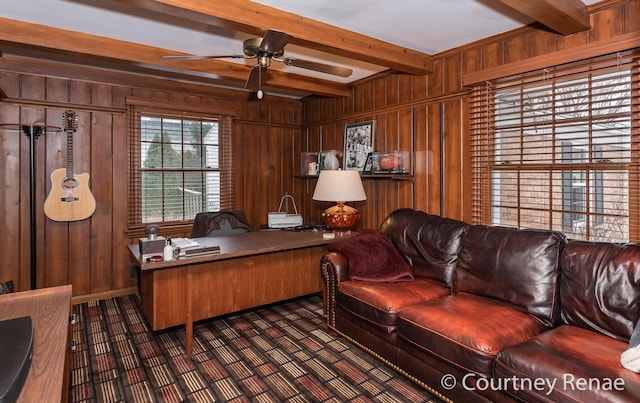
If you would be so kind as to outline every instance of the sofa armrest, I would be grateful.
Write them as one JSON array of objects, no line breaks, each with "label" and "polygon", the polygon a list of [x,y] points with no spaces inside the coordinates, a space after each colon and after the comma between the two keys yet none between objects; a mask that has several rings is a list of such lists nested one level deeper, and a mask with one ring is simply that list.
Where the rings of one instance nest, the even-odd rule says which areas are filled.
[{"label": "sofa armrest", "polygon": [[335,326],[335,297],[339,283],[348,279],[349,263],[345,255],[336,251],[324,253],[321,259],[321,272],[325,282],[325,306],[329,326]]},{"label": "sofa armrest", "polygon": [[336,284],[342,281],[348,280],[349,266],[349,262],[345,255],[340,252],[336,251],[331,251],[333,252],[328,252],[323,255],[322,259],[323,267],[326,262],[327,268],[326,266],[327,273],[323,268],[323,276],[333,276]]}]

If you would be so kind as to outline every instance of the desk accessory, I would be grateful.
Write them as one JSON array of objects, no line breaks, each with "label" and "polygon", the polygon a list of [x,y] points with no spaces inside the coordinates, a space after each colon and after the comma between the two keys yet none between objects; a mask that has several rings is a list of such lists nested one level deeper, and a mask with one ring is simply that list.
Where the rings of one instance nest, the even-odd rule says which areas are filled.
[{"label": "desk accessory", "polygon": [[171,240],[171,238],[168,238],[163,249],[163,259],[166,261],[173,260],[174,256],[174,249]]},{"label": "desk accessory", "polygon": [[337,236],[349,234],[351,229],[356,223],[361,214],[354,208],[345,204],[345,202],[366,200],[366,196],[359,172],[354,170],[325,170],[320,173],[313,196],[313,200],[338,202],[336,205],[325,210],[322,215],[326,223],[333,231]]},{"label": "desk accessory", "polygon": [[209,254],[220,253],[220,247],[218,246],[207,246],[209,247],[204,247],[192,248],[184,250],[184,255],[189,257]]},{"label": "desk accessory", "polygon": [[178,247],[182,250],[189,248],[193,248],[202,246],[201,244],[188,238],[172,238],[172,242],[174,246]]},{"label": "desk accessory", "polygon": [[[294,198],[289,194],[285,194],[281,199],[279,207],[277,212],[268,212],[268,228],[284,228],[295,227],[303,224],[302,216],[298,212],[297,207]],[[289,215],[287,206],[284,211],[282,211],[283,203],[289,199],[292,201],[295,213]]]},{"label": "desk accessory", "polygon": [[154,240],[150,240],[147,238],[139,238],[139,246],[140,254],[143,258],[150,254],[162,254],[164,250],[164,247],[166,243],[166,239],[160,236]]},{"label": "desk accessory", "polygon": [[143,259],[150,255],[157,254],[162,254],[167,240],[163,237],[157,235],[159,231],[159,226],[152,224],[146,226],[145,231],[148,237],[139,239],[139,250],[140,254]]}]

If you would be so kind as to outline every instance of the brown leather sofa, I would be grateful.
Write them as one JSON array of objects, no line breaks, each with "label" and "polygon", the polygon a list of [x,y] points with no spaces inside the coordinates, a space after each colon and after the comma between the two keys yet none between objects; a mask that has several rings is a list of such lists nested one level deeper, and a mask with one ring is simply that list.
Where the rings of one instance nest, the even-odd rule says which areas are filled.
[{"label": "brown leather sofa", "polygon": [[[620,366],[620,354],[626,349],[635,324],[640,316],[640,246],[568,240],[561,232],[471,225],[409,209],[399,209],[388,216],[377,231],[366,231],[369,243],[361,245],[364,233],[332,244],[330,251],[323,256],[321,266],[327,289],[329,327],[443,399],[457,401],[640,402],[640,375]],[[413,278],[399,277],[400,281],[350,280],[350,273],[359,270],[358,265],[376,266],[376,255],[384,265],[397,255],[406,263]],[[382,241],[372,248],[371,243],[377,236],[388,237],[392,250]]]}]

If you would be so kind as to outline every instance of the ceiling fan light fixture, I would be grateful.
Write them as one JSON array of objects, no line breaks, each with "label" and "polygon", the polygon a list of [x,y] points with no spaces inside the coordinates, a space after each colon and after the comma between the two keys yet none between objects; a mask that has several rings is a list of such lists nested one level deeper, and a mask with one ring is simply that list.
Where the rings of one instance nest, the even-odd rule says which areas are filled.
[{"label": "ceiling fan light fixture", "polygon": [[258,64],[260,68],[265,68],[265,69],[269,67],[271,62],[271,58],[267,56],[260,56],[258,60]]}]

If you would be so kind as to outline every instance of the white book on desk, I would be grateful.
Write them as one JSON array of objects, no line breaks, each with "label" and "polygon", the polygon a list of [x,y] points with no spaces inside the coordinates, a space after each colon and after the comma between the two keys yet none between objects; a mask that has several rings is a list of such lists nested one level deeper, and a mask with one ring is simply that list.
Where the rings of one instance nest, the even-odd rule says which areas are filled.
[{"label": "white book on desk", "polygon": [[185,256],[190,257],[204,255],[215,254],[220,253],[220,247],[218,246],[204,246],[206,247],[191,248],[184,251],[185,255]]},{"label": "white book on desk", "polygon": [[202,245],[190,239],[186,238],[172,238],[172,244],[178,247],[182,250],[190,248],[194,248],[201,247]]}]

